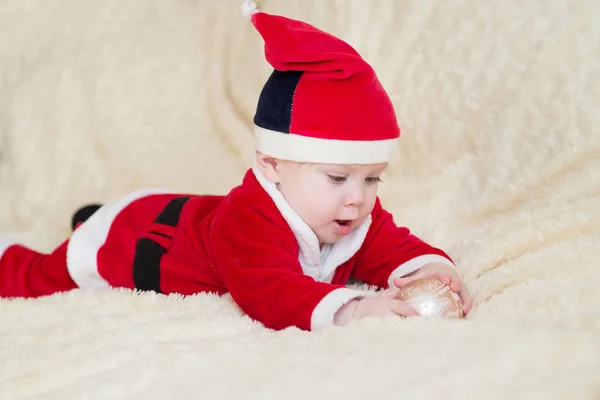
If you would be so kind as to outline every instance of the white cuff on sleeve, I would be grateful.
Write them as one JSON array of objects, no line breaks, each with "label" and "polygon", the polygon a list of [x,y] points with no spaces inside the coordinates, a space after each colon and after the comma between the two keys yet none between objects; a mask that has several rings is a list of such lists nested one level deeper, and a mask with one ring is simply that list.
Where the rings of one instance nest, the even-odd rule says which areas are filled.
[{"label": "white cuff on sleeve", "polygon": [[345,288],[340,288],[335,290],[334,290],[325,296],[317,305],[313,311],[311,318],[311,330],[316,330],[335,325],[334,324],[334,317],[336,312],[345,304],[354,299],[365,297],[365,294],[361,291]]}]

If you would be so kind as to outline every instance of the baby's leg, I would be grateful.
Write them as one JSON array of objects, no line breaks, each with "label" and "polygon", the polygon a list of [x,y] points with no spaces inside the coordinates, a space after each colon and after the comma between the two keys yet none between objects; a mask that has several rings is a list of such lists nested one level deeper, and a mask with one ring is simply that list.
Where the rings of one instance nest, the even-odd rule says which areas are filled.
[{"label": "baby's leg", "polygon": [[68,272],[66,262],[66,253],[68,240],[63,243],[50,254],[42,254],[18,244],[14,244],[0,239],[0,297],[25,297],[29,298],[50,295],[54,293],[67,291],[78,287],[71,278]]}]

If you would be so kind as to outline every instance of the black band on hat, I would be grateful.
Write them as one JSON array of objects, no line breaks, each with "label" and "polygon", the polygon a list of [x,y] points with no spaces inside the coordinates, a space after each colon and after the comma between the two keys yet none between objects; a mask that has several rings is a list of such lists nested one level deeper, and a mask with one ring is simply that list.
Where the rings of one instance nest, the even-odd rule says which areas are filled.
[{"label": "black band on hat", "polygon": [[290,133],[293,99],[299,81],[304,71],[284,71],[274,70],[266,82],[259,96],[254,122],[258,126],[270,130],[285,133]]}]

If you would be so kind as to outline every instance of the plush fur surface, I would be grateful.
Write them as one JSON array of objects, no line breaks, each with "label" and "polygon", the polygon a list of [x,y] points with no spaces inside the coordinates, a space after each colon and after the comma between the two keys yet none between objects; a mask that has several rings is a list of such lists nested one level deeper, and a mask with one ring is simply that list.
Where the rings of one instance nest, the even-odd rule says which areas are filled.
[{"label": "plush fur surface", "polygon": [[[600,133],[600,4],[584,0],[516,1],[453,1],[263,0],[260,8],[308,21],[351,42],[373,64],[395,103],[402,130],[400,154],[383,181],[381,197],[398,221],[453,255],[477,303],[468,319],[458,322],[435,320],[366,320],[318,333],[267,331],[244,317],[227,297],[196,296],[187,298],[137,295],[125,291],[73,292],[32,301],[0,300],[0,398],[92,398],[233,398],[237,399],[374,398],[497,398],[592,399],[600,397]],[[102,201],[142,187],[165,187],[174,190],[221,194],[238,183],[253,157],[251,123],[258,93],[270,70],[263,58],[261,39],[240,13],[240,1],[3,0],[0,5],[0,234],[47,251],[69,235],[71,213],[83,203]]]}]

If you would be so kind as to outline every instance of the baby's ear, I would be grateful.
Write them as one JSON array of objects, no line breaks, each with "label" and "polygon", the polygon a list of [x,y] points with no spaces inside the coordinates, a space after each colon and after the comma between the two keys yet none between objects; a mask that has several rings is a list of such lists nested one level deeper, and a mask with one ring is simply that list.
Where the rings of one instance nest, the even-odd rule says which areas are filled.
[{"label": "baby's ear", "polygon": [[267,180],[272,183],[276,184],[280,182],[280,176],[278,160],[272,156],[268,156],[259,152],[258,151],[256,159],[258,167]]}]

